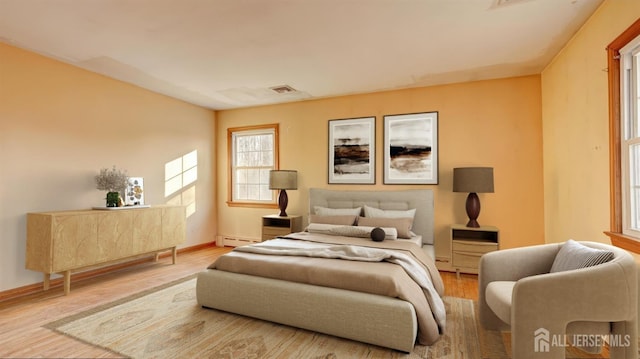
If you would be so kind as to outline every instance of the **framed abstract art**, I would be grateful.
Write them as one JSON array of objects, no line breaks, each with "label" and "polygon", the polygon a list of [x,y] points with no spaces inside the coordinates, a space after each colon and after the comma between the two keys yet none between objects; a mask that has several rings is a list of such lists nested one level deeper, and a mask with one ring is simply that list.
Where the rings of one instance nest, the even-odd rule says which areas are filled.
[{"label": "framed abstract art", "polygon": [[384,116],[384,184],[438,184],[438,112],[391,115]]},{"label": "framed abstract art", "polygon": [[329,149],[328,180],[329,184],[375,184],[375,117],[364,117],[360,118],[333,120],[329,120],[329,140],[328,151]]}]

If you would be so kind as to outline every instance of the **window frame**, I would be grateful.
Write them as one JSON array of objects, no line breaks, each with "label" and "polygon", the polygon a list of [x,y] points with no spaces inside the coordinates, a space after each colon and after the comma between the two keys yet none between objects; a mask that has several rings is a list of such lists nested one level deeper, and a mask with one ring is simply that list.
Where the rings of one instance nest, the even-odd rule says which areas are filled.
[{"label": "window frame", "polygon": [[622,137],[621,111],[620,54],[621,49],[640,35],[640,19],[638,19],[612,42],[607,47],[609,107],[609,142],[610,164],[610,230],[605,232],[610,238],[614,245],[640,254],[640,239],[623,234],[623,175],[621,145]]},{"label": "window frame", "polygon": [[631,41],[620,50],[620,63],[621,84],[620,91],[621,111],[620,115],[621,137],[621,166],[622,216],[622,232],[623,234],[640,240],[640,231],[636,223],[634,227],[632,218],[637,218],[635,212],[639,208],[632,206],[632,197],[635,195],[631,189],[632,183],[632,173],[637,173],[638,169],[631,162],[630,150],[640,144],[640,137],[638,134],[638,88],[640,72],[638,58],[640,51],[640,35]]},{"label": "window frame", "polygon": [[234,159],[235,155],[234,150],[234,134],[245,132],[264,131],[273,131],[274,139],[273,144],[274,142],[274,159],[273,170],[279,170],[279,124],[275,123],[276,124],[269,124],[227,128],[227,161],[228,165],[227,176],[227,182],[228,186],[227,191],[227,205],[231,207],[265,208],[278,208],[276,196],[272,196],[272,200],[263,202],[255,201],[238,201],[233,199],[233,189],[235,184],[233,175],[234,169]]}]

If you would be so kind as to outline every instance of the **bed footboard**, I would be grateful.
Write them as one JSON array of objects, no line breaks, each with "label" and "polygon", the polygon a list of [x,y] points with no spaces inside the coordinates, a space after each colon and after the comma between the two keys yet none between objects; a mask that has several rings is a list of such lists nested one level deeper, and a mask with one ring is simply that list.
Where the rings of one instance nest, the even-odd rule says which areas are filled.
[{"label": "bed footboard", "polygon": [[198,304],[204,307],[212,308],[336,336],[390,348],[410,353],[415,343],[418,328],[415,310],[411,304],[399,299],[364,293],[292,282],[209,269],[198,274],[196,290]]}]

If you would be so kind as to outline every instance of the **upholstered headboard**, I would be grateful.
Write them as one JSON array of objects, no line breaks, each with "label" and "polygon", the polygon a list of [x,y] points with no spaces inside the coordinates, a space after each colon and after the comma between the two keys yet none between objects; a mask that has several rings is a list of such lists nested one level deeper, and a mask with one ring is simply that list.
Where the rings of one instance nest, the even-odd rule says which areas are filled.
[{"label": "upholstered headboard", "polygon": [[309,195],[309,214],[314,214],[314,206],[318,206],[332,208],[354,208],[368,206],[386,210],[401,210],[416,209],[412,231],[417,234],[422,236],[422,240],[423,244],[434,244],[434,238],[433,213],[434,209],[433,193],[430,189],[386,191],[345,191],[311,188]]}]

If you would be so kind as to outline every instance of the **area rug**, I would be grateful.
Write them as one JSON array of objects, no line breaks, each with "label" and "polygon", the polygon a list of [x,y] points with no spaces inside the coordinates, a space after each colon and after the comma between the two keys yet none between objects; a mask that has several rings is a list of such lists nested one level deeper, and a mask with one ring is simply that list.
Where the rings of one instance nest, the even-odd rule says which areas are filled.
[{"label": "area rug", "polygon": [[[405,353],[385,348],[215,310],[202,308],[197,305],[195,294],[196,278],[190,277],[147,291],[47,324],[46,327],[90,344],[104,348],[124,357],[139,358],[222,358],[229,359],[252,358],[458,358],[506,358],[500,338],[479,338],[473,300],[445,297],[447,313],[447,325],[445,334],[432,346],[416,345],[411,353]],[[481,341],[499,341],[495,347],[489,342],[490,353],[481,352]]]},{"label": "area rug", "polygon": [[[45,327],[92,345],[100,347],[126,358],[201,358],[224,359],[298,358],[326,359],[359,358],[387,358],[510,359],[510,334],[483,330],[477,321],[477,304],[472,300],[450,297],[444,297],[447,314],[447,324],[445,334],[432,346],[416,345],[410,354],[363,343],[215,310],[202,308],[197,305],[195,293],[196,276],[191,276],[49,323]],[[603,358],[609,355],[590,355],[568,347],[566,358]]]}]

